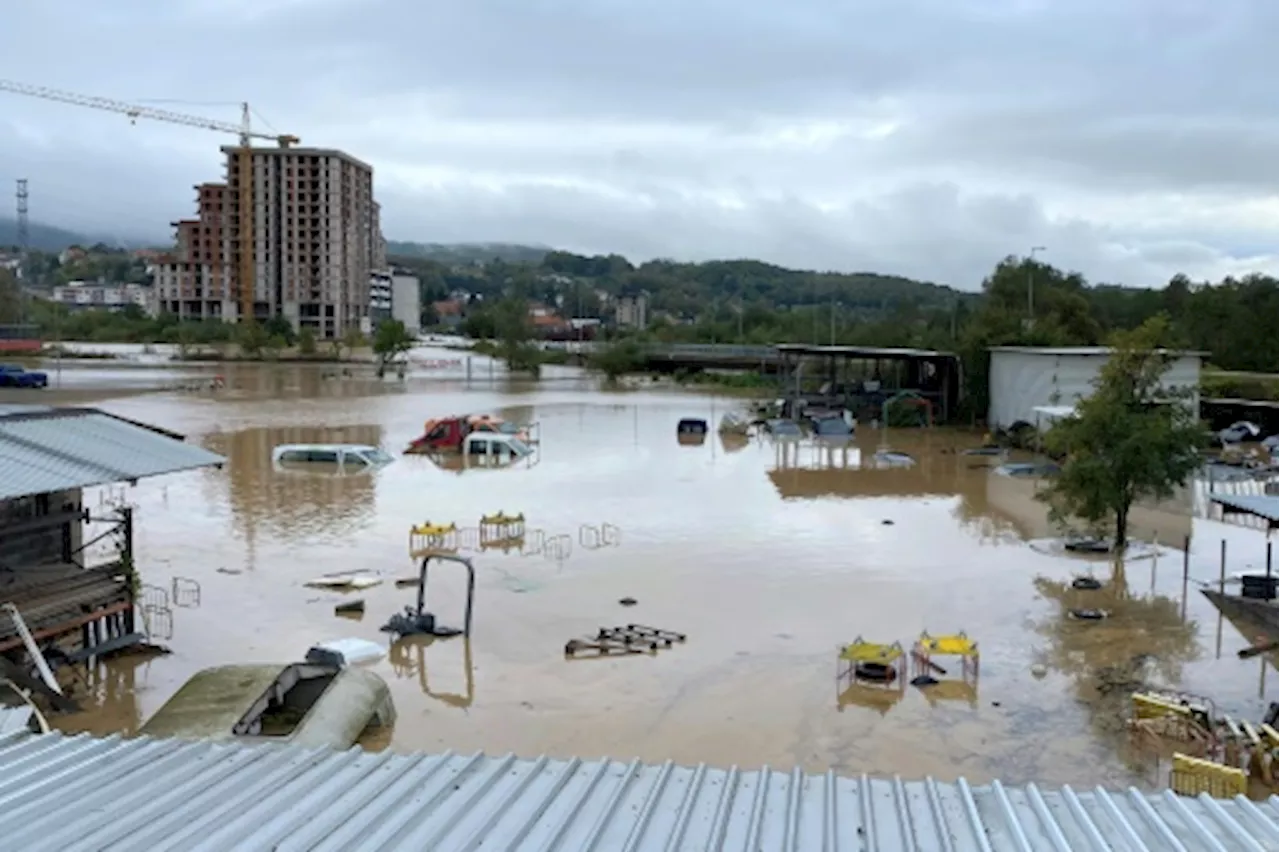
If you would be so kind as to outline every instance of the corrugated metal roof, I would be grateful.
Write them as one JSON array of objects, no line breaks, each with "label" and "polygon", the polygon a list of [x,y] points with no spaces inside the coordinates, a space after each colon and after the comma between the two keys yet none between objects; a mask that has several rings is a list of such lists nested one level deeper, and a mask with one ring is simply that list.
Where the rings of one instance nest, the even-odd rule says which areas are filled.
[{"label": "corrugated metal roof", "polygon": [[311,750],[276,744],[219,744],[175,740],[68,737],[56,734],[0,736],[0,812],[5,816],[4,845],[27,852],[86,850],[396,850],[447,852],[482,849],[623,852],[630,850],[946,850],[950,852],[1156,850],[1269,851],[1280,841],[1280,801],[1189,799],[1172,795],[1005,786],[867,779],[785,772],[581,760]]},{"label": "corrugated metal roof", "polygon": [[778,344],[772,348],[778,352],[806,355],[827,355],[851,357],[916,358],[954,358],[958,357],[955,353],[926,349],[891,347],[873,347],[838,345]]},{"label": "corrugated metal roof", "polygon": [[[989,347],[989,351],[1027,354],[1049,356],[1109,356],[1113,351],[1112,347],[1100,346],[1061,346],[1063,347],[1006,345]],[[1179,350],[1157,349],[1157,353],[1168,356],[1181,357],[1204,357],[1209,355],[1209,351],[1195,350]]]},{"label": "corrugated metal roof", "polygon": [[36,412],[45,412],[54,410],[51,407],[43,405],[24,404],[12,403],[0,403],[0,418],[12,414],[26,414]]},{"label": "corrugated metal roof", "polygon": [[0,736],[16,732],[22,732],[27,731],[32,712],[30,708],[26,706],[12,707],[0,705]]},{"label": "corrugated metal roof", "polygon": [[1229,494],[1218,492],[1210,492],[1208,498],[1228,511],[1244,513],[1268,520],[1274,525],[1280,523],[1280,498],[1261,495],[1235,494]]},{"label": "corrugated metal roof", "polygon": [[225,458],[204,449],[161,434],[153,430],[94,409],[58,409],[34,406],[12,406],[0,412],[0,500],[40,493],[123,481],[223,463]]}]

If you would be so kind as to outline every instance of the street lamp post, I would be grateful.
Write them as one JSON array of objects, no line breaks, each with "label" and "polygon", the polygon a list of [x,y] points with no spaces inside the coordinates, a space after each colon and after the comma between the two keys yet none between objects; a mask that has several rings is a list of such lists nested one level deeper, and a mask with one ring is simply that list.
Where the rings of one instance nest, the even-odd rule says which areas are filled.
[{"label": "street lamp post", "polygon": [[1034,266],[1036,253],[1048,250],[1043,246],[1033,246],[1030,250],[1028,258],[1027,285],[1027,321],[1028,329],[1034,323]]}]

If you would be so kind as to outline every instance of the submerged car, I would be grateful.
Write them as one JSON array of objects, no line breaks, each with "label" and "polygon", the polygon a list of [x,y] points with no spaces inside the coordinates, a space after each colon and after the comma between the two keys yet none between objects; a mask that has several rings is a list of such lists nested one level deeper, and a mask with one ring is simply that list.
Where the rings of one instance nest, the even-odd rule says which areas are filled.
[{"label": "submerged car", "polygon": [[1017,462],[1002,464],[994,468],[992,472],[998,475],[1019,478],[1035,477],[1039,478],[1055,476],[1060,473],[1060,467],[1052,462]]},{"label": "submerged car", "polygon": [[798,424],[793,421],[784,419],[774,419],[766,422],[765,427],[766,431],[774,438],[791,439],[798,439],[803,437],[803,431]]},{"label": "submerged car", "polygon": [[205,669],[190,678],[139,730],[140,735],[214,741],[280,740],[308,748],[351,748],[367,727],[393,724],[396,714],[387,683],[374,672],[345,666],[305,663],[277,664],[229,665]]},{"label": "submerged car", "polygon": [[342,444],[284,444],[274,448],[272,456],[273,465],[286,469],[310,465],[324,465],[337,466],[347,469],[370,469],[383,466],[394,461],[394,457],[380,448],[372,445]]},{"label": "submerged car", "polygon": [[1257,440],[1261,434],[1261,428],[1252,422],[1244,421],[1239,421],[1217,432],[1217,439],[1224,445],[1233,444]]},{"label": "submerged car", "polygon": [[814,436],[824,438],[843,438],[852,437],[854,430],[851,419],[840,413],[828,413],[830,414],[815,415],[810,420],[811,428]]}]

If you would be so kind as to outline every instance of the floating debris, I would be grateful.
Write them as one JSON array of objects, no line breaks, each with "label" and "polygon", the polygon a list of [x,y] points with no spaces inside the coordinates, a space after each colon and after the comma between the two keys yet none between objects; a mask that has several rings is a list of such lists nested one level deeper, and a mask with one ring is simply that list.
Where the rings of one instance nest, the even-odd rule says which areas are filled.
[{"label": "floating debris", "polygon": [[1067,539],[1063,544],[1064,550],[1074,553],[1103,554],[1110,554],[1114,546],[1109,540],[1094,538]]},{"label": "floating debris", "polygon": [[338,590],[359,590],[376,586],[384,582],[381,578],[368,574],[351,572],[353,573],[328,575],[312,579],[303,584],[308,587]]},{"label": "floating debris", "polygon": [[446,638],[461,635],[465,632],[461,629],[437,624],[434,614],[427,612],[415,612],[413,607],[406,606],[404,612],[395,614],[379,629],[383,632],[391,633],[401,638],[408,636],[425,635]]},{"label": "floating debris", "polygon": [[339,667],[380,660],[386,653],[385,649],[375,642],[358,638],[345,638],[319,643],[311,647],[305,657],[306,661],[314,664]]},{"label": "floating debris", "polygon": [[1068,616],[1077,620],[1096,621],[1101,620],[1107,617],[1107,612],[1096,609],[1072,609],[1068,611]]},{"label": "floating debris", "polygon": [[612,656],[626,654],[654,653],[663,648],[670,648],[675,642],[684,643],[687,638],[685,634],[636,624],[629,624],[624,626],[609,628],[600,628],[594,637],[570,639],[565,646],[564,652],[566,656],[572,657],[582,651],[595,651],[594,656]]}]

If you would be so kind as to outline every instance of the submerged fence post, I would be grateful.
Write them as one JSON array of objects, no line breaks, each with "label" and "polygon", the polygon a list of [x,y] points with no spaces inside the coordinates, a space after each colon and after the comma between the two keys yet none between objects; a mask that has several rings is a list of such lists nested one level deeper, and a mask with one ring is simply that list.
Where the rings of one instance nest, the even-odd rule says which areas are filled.
[{"label": "submerged fence post", "polygon": [[1220,555],[1220,576],[1219,589],[1220,593],[1225,592],[1226,566],[1227,542],[1225,538],[1221,540]]},{"label": "submerged fence post", "polygon": [[1269,579],[1272,575],[1273,553],[1273,541],[1268,540],[1266,544],[1265,576]]}]

